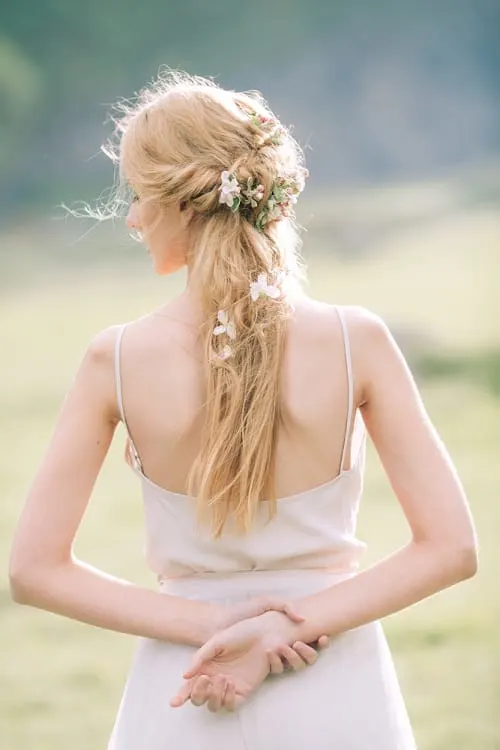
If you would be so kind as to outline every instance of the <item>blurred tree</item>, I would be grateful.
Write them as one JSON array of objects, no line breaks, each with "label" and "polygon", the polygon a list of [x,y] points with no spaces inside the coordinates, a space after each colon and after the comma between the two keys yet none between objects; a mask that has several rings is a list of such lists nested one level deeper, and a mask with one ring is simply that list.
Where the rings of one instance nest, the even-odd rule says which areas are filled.
[{"label": "blurred tree", "polygon": [[447,164],[483,155],[500,146],[500,79],[497,32],[500,27],[500,3],[496,0],[422,0],[418,3],[402,0],[307,0],[254,0],[249,4],[217,0],[186,0],[177,4],[151,0],[145,5],[133,0],[89,0],[84,4],[71,0],[26,0],[22,3],[4,3],[1,10],[0,72],[1,134],[0,156],[1,180],[8,189],[0,204],[0,212],[22,203],[55,202],[95,190],[103,178],[104,160],[92,160],[103,134],[104,109],[120,95],[129,96],[163,64],[218,78],[226,86],[262,89],[285,120],[296,121],[299,138],[306,142],[311,134],[319,155],[310,154],[315,177],[325,182],[365,178],[376,179],[428,172]]}]

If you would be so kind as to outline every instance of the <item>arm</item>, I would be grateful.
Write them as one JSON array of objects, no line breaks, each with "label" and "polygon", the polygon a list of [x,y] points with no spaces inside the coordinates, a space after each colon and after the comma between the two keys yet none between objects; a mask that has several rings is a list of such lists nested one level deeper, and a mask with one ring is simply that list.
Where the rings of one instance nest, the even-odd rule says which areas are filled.
[{"label": "arm", "polygon": [[118,419],[115,391],[113,361],[115,330],[110,329],[98,335],[90,345],[64,404],[45,458],[30,490],[16,532],[11,553],[10,572],[11,591],[15,601],[44,609],[100,627],[137,635],[200,646],[214,630],[214,609],[211,605],[162,594],[107,575],[76,559],[72,550],[75,537],[86,508],[96,479],[109,448]]},{"label": "arm", "polygon": [[199,646],[216,632],[242,619],[253,617],[271,609],[283,611],[292,620],[299,620],[290,605],[276,597],[258,597],[230,606],[218,606],[162,594],[110,576],[76,559],[73,553],[73,543],[86,508],[96,479],[109,448],[119,418],[115,392],[114,369],[115,330],[109,329],[96,337],[86,354],[65,402],[45,458],[27,498],[14,540],[10,560],[10,581],[13,598],[17,602],[34,606],[100,627],[135,635]]},{"label": "arm", "polygon": [[[407,519],[411,534],[409,543],[374,566],[331,588],[297,602],[298,610],[306,618],[304,623],[289,628],[292,638],[308,642],[321,633],[334,635],[394,613],[473,575],[477,567],[477,546],[475,533],[464,492],[450,458],[428,417],[408,367],[390,332],[381,320],[365,311],[357,309],[351,312],[354,371],[362,376],[361,408],[364,420],[395,494]],[[269,620],[281,621],[270,613]]]},{"label": "arm", "polygon": [[352,339],[355,375],[360,387],[358,398],[368,430],[410,527],[411,538],[408,544],[374,566],[328,589],[296,601],[297,611],[305,617],[304,623],[291,624],[280,613],[268,612],[252,621],[236,625],[212,637],[195,655],[186,676],[191,679],[206,672],[209,661],[219,661],[219,672],[223,673],[232,657],[236,661],[246,647],[250,651],[257,644],[278,656],[297,641],[311,643],[321,634],[335,635],[392,614],[474,574],[477,566],[476,537],[464,493],[451,461],[427,415],[410,372],[402,355],[387,328],[380,319],[364,311],[352,311],[348,321],[355,326]]}]

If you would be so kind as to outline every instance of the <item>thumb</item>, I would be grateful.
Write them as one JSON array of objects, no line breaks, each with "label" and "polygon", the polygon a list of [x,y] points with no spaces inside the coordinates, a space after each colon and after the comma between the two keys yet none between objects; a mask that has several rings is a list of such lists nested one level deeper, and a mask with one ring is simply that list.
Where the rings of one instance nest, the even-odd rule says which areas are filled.
[{"label": "thumb", "polygon": [[291,602],[287,602],[280,599],[270,599],[265,607],[265,611],[279,611],[285,614],[292,622],[299,623],[304,622],[305,618],[299,614],[295,607]]},{"label": "thumb", "polygon": [[216,639],[211,639],[198,650],[193,657],[190,665],[183,675],[184,679],[189,679],[197,675],[205,662],[213,659],[221,653],[222,648],[217,643]]}]

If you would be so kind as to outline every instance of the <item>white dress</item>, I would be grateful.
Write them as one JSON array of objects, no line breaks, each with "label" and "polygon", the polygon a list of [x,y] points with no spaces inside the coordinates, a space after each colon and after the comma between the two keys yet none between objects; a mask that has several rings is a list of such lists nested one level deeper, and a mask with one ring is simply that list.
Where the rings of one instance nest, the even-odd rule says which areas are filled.
[{"label": "white dress", "polygon": [[[320,653],[316,663],[302,671],[270,676],[236,713],[213,713],[189,703],[181,708],[170,708],[169,702],[178,689],[194,648],[150,639],[140,639],[107,750],[415,750],[415,743],[390,652],[380,623],[376,621],[334,637],[329,647]],[[226,535],[217,540],[196,524],[195,499],[160,488],[144,476],[140,460],[130,438],[135,467],[142,481],[147,536],[146,541],[147,561],[158,578],[160,592],[205,601],[228,603],[262,594],[275,594],[292,600],[320,590],[356,574],[365,545],[356,538],[356,522],[363,485],[366,435],[364,424],[357,413],[352,442],[354,458],[350,470],[343,470],[335,479],[306,492],[280,499],[275,518],[268,523],[264,507],[253,530],[246,537]],[[343,330],[348,378],[348,415],[346,425],[350,425],[353,406],[353,388],[348,333],[338,307]],[[118,401],[125,426],[120,377],[120,345],[122,329],[117,339],[116,362]]]}]

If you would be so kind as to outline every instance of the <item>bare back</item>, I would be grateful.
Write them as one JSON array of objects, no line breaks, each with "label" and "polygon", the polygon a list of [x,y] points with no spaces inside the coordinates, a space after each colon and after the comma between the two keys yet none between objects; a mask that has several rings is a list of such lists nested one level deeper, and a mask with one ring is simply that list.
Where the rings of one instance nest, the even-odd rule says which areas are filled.
[{"label": "bare back", "polygon": [[[289,320],[282,372],[282,404],[283,422],[278,432],[275,480],[278,498],[298,494],[332,480],[342,471],[350,468],[350,447],[353,422],[359,397],[352,371],[349,336],[345,313],[342,309],[303,297],[296,301],[294,316]],[[202,377],[201,354],[197,350],[195,329],[185,323],[175,308],[175,302],[159,311],[130,324],[118,334],[116,351],[118,402],[145,474],[152,482],[172,492],[185,493],[189,469],[199,449],[205,396]]]}]

